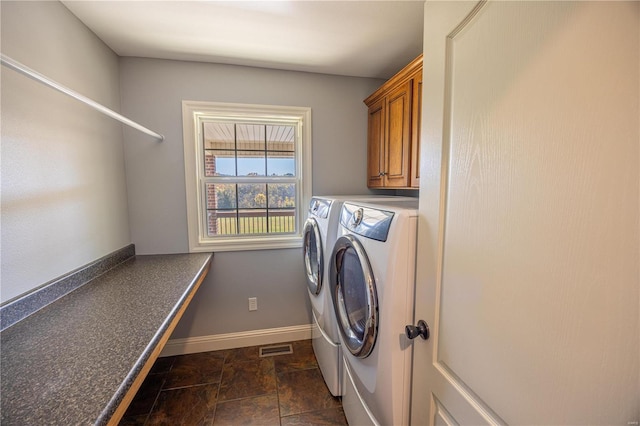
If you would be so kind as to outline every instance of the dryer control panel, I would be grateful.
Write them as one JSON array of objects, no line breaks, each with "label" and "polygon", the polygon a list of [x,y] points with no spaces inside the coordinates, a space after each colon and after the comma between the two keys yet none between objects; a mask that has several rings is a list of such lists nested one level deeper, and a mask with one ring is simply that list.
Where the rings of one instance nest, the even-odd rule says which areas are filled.
[{"label": "dryer control panel", "polygon": [[340,218],[340,223],[352,232],[365,237],[379,241],[385,242],[395,213],[387,211],[345,203],[342,208]]}]

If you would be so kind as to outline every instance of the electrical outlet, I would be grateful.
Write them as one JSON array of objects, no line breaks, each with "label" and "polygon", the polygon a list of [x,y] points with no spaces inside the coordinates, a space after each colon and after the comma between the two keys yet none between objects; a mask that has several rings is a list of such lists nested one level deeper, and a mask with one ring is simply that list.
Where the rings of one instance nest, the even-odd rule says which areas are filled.
[{"label": "electrical outlet", "polygon": [[256,297],[252,297],[248,299],[249,303],[249,311],[256,311],[258,308],[257,303],[257,299]]}]

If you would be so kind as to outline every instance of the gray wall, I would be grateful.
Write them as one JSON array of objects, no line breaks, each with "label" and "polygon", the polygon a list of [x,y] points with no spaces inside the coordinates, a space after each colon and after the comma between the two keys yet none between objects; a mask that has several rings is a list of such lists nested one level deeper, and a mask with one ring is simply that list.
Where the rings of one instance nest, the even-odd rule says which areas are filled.
[{"label": "gray wall", "polygon": [[[379,80],[344,77],[213,64],[134,58],[120,58],[122,110],[124,114],[164,135],[167,139],[161,143],[151,142],[149,137],[125,128],[125,150],[130,226],[137,252],[142,254],[188,252],[181,108],[182,100],[267,104],[311,107],[313,132],[313,194],[366,193],[366,108],[362,101],[384,81]],[[209,335],[305,324],[310,324],[308,300],[302,267],[301,249],[216,253],[212,270],[171,338]],[[247,301],[248,297],[258,297],[259,311],[248,312]]]},{"label": "gray wall", "polygon": [[[6,301],[130,243],[127,209],[122,130],[120,124],[66,96],[2,66],[1,75],[1,132],[0,139],[1,161],[1,301]],[[0,5],[1,15],[1,49],[4,54],[77,91],[113,109],[119,109],[118,57],[59,2],[23,2],[1,1]]]},{"label": "gray wall", "polygon": [[[2,52],[61,83],[105,105],[124,114],[166,136],[166,142],[158,143],[152,138],[126,127],[67,97],[6,68],[2,68],[1,119],[2,204],[1,301],[6,301],[133,242],[139,254],[188,252],[181,112],[181,100],[198,100],[312,107],[313,133],[313,194],[366,193],[366,109],[362,101],[384,81],[232,66],[118,57],[59,2],[1,2]],[[217,253],[210,273],[175,332],[174,337],[200,336],[311,323],[299,249]],[[258,297],[259,311],[248,313],[247,297]]]}]

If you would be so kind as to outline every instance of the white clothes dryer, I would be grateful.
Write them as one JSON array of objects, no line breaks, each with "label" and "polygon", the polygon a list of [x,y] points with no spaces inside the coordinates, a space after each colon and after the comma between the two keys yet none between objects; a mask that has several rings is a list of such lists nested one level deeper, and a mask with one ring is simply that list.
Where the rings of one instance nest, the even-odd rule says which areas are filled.
[{"label": "white clothes dryer", "polygon": [[404,335],[405,326],[413,323],[418,205],[416,200],[409,202],[345,202],[342,207],[335,243],[330,260],[329,277],[332,300],[336,314],[343,357],[343,384],[342,404],[348,423],[354,425],[406,425],[409,421],[410,388],[412,361],[410,339]]},{"label": "white clothes dryer", "polygon": [[372,202],[394,201],[411,200],[407,197],[402,197],[367,195],[358,196],[314,196],[311,200],[303,233],[303,244],[304,262],[308,288],[314,322],[312,330],[312,341],[315,355],[325,382],[331,393],[335,396],[341,395],[342,372],[342,357],[336,319],[330,294],[328,290],[328,263],[336,237],[339,216],[343,202],[347,200],[366,200]]}]

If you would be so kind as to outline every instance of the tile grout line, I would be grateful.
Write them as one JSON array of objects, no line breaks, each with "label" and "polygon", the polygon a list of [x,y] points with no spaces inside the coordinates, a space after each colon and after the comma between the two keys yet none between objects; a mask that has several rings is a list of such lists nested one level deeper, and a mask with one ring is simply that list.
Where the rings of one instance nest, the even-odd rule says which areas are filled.
[{"label": "tile grout line", "polygon": [[149,411],[146,415],[145,422],[144,420],[144,425],[146,426],[149,421],[155,407],[158,402],[161,392],[163,391],[164,385],[166,381],[166,375],[170,373],[172,366],[173,368],[173,360],[167,372],[163,374],[163,377],[159,388],[155,396],[154,401]]},{"label": "tile grout line", "polygon": [[225,350],[222,365],[218,382],[218,387],[216,397],[216,401],[213,412],[213,417],[211,425],[213,426],[215,424],[217,413],[218,415],[218,406],[220,402],[220,395],[222,380],[224,372],[224,369],[227,363],[227,359],[229,355],[229,350]]},{"label": "tile grout line", "polygon": [[[166,375],[170,373],[172,366],[173,368],[173,360],[167,372],[163,373],[162,372],[163,377],[160,385],[158,390],[155,395],[154,400],[149,410],[145,415],[145,419],[143,423],[144,426],[146,426],[149,422],[149,420],[154,408],[155,408],[159,398],[160,394],[163,390],[164,384],[166,381]],[[147,377],[151,376],[151,374],[150,373]]]},{"label": "tile grout line", "polygon": [[280,401],[279,382],[278,378],[278,374],[276,370],[276,364],[275,359],[273,362],[274,366],[273,373],[275,377],[276,396],[278,411],[278,418],[279,426],[282,426],[282,415]]}]

